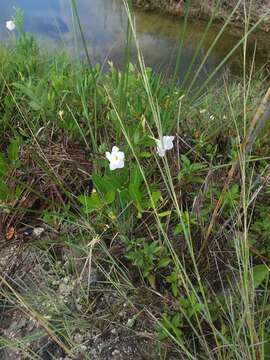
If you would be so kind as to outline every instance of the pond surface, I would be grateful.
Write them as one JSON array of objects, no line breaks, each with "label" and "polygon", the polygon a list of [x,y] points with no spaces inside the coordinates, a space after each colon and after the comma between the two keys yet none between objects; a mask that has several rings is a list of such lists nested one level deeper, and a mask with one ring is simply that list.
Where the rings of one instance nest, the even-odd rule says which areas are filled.
[{"label": "pond surface", "polygon": [[[77,2],[82,25],[85,35],[89,52],[93,63],[107,64],[107,60],[111,60],[120,67],[123,60],[126,41],[127,17],[121,0],[78,0]],[[16,7],[22,9],[24,13],[25,29],[38,37],[44,46],[65,47],[75,54],[75,46],[72,16],[69,0],[0,0],[0,41],[7,38],[8,32],[5,28],[5,21],[9,19],[14,15]],[[162,70],[165,75],[172,75],[175,63],[180,29],[183,25],[183,20],[169,17],[158,14],[136,10],[136,28],[139,41],[144,54],[146,64],[158,71]],[[197,46],[205,29],[206,23],[198,21],[189,21],[184,43],[178,77],[180,79],[191,62]],[[233,46],[239,41],[240,37],[230,31],[223,35],[207,60],[200,77],[205,77],[206,73],[212,72],[225,57]],[[220,29],[215,25],[208,33],[195,63],[200,64]],[[242,48],[240,47],[227,64],[231,71],[241,74],[242,68]],[[250,41],[248,48],[248,58],[252,60],[254,45],[254,41]],[[257,52],[256,63],[260,66],[264,61],[263,52]],[[136,58],[136,51],[133,45],[131,49],[131,56],[134,62]]]}]

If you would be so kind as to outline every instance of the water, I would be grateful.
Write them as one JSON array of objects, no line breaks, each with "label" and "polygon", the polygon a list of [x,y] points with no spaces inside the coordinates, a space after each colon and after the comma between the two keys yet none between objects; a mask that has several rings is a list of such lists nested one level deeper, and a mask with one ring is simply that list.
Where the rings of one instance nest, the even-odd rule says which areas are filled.
[{"label": "water", "polygon": [[[77,0],[82,25],[85,35],[89,52],[93,63],[106,64],[108,59],[112,60],[116,65],[121,66],[126,42],[127,17],[121,0]],[[8,35],[4,22],[14,16],[16,6],[24,11],[25,29],[38,37],[43,46],[64,47],[75,53],[75,46],[72,16],[69,0],[0,0],[0,40],[4,40]],[[173,73],[176,58],[179,30],[183,24],[183,20],[173,18],[154,13],[145,12],[136,10],[136,25],[138,38],[144,54],[146,64],[168,76]],[[181,79],[189,65],[205,28],[206,24],[198,21],[193,21],[188,24],[178,77]],[[205,64],[200,77],[205,77],[207,73],[211,73],[239,40],[239,36],[226,32],[222,37]],[[198,54],[197,65],[202,61],[208,48],[213,42],[219,29],[215,25],[206,36],[203,46]],[[233,72],[240,74],[242,70],[242,49],[240,48],[229,61],[227,65]],[[254,44],[252,40],[248,47],[248,60],[252,59]],[[258,52],[256,59],[257,64],[261,65],[264,60],[263,52]],[[132,60],[136,60],[136,50],[132,47],[131,52]]]}]

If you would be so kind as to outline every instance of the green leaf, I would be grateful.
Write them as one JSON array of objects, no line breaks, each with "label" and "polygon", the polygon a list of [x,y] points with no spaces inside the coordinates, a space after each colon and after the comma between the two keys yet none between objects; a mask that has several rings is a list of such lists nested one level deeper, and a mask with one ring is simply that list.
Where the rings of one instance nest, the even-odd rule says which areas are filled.
[{"label": "green leaf", "polygon": [[190,161],[186,155],[181,155],[181,159],[183,163],[187,166],[190,166],[191,162]]},{"label": "green leaf", "polygon": [[92,180],[97,190],[104,196],[110,191],[116,191],[120,186],[120,184],[118,180],[114,175],[108,176],[103,176],[103,177],[99,175],[92,175]]},{"label": "green leaf", "polygon": [[175,298],[176,296],[177,298],[178,292],[177,284],[176,283],[172,283],[171,286],[172,292]]},{"label": "green leaf", "polygon": [[105,198],[106,202],[108,205],[114,202],[116,195],[116,191],[112,189],[110,190],[106,193]]},{"label": "green leaf", "polygon": [[102,176],[98,175],[92,175],[92,180],[96,188],[100,193],[105,194],[108,189],[107,184],[105,180]]},{"label": "green leaf", "polygon": [[268,275],[269,271],[269,269],[266,265],[262,264],[261,265],[257,265],[253,267],[253,280],[254,288],[256,288],[260,285],[261,285],[264,280],[265,280]]},{"label": "green leaf", "polygon": [[91,212],[101,207],[101,202],[97,193],[92,193],[92,195],[90,196],[88,196],[82,195],[77,198],[84,207],[84,212],[87,213]]},{"label": "green leaf", "polygon": [[264,344],[264,360],[270,360],[270,341],[266,341]]},{"label": "green leaf", "polygon": [[4,176],[8,170],[8,166],[7,161],[3,155],[1,153],[0,155],[0,176]]},{"label": "green leaf", "polygon": [[15,195],[17,199],[21,196],[22,192],[22,189],[18,186],[17,186],[15,191]]},{"label": "green leaf", "polygon": [[8,147],[8,158],[12,164],[13,165],[18,161],[19,143],[19,139],[13,139],[10,143]]},{"label": "green leaf", "polygon": [[143,140],[143,145],[146,147],[152,147],[156,146],[156,142],[152,137],[148,136],[146,137],[144,137]]},{"label": "green leaf", "polygon": [[182,233],[183,231],[183,229],[182,224],[179,224],[175,227],[174,231],[174,235],[178,235]]},{"label": "green leaf", "polygon": [[170,209],[169,211],[165,211],[158,214],[158,215],[160,218],[169,216],[171,213]]},{"label": "green leaf", "polygon": [[149,152],[145,151],[141,152],[140,152],[138,156],[140,158],[149,158],[153,155]]},{"label": "green leaf", "polygon": [[36,97],[34,93],[31,88],[31,84],[29,84],[26,86],[22,84],[18,83],[14,83],[14,87],[20,90],[21,90],[21,92],[28,96],[28,97],[32,99],[36,99]]},{"label": "green leaf", "polygon": [[133,136],[133,140],[136,145],[138,144],[142,136],[141,132],[138,128],[137,132],[136,130]]},{"label": "green leaf", "polygon": [[134,203],[140,212],[142,210],[141,201],[141,197],[142,199],[141,193],[139,188],[136,184],[132,183],[130,183],[128,188],[130,197],[131,199]]},{"label": "green leaf", "polygon": [[1,199],[3,201],[7,199],[10,193],[10,191],[8,187],[4,181],[0,180],[0,201]]},{"label": "green leaf", "polygon": [[178,313],[177,313],[172,317],[172,321],[171,321],[173,326],[178,328],[181,324],[182,323],[180,314]]},{"label": "green leaf", "polygon": [[130,179],[130,184],[132,184],[138,187],[139,188],[143,180],[143,178],[139,167],[138,166],[134,166],[131,170]]},{"label": "green leaf", "polygon": [[36,111],[40,111],[42,108],[42,106],[38,103],[35,101],[30,101],[29,104],[31,108],[32,106],[32,109]]},{"label": "green leaf", "polygon": [[174,270],[171,274],[166,277],[166,281],[169,283],[172,283],[177,281],[177,276],[175,271]]},{"label": "green leaf", "polygon": [[164,258],[160,259],[160,260],[158,264],[158,267],[161,268],[167,267],[170,263],[171,262],[170,258]]},{"label": "green leaf", "polygon": [[150,274],[150,275],[147,276],[147,278],[151,287],[154,288],[155,288],[155,283],[156,279],[155,281],[155,276]]},{"label": "green leaf", "polygon": [[158,203],[162,196],[160,191],[154,191],[156,192],[152,192],[151,197],[152,195],[152,199],[154,203],[155,207],[156,207]]}]

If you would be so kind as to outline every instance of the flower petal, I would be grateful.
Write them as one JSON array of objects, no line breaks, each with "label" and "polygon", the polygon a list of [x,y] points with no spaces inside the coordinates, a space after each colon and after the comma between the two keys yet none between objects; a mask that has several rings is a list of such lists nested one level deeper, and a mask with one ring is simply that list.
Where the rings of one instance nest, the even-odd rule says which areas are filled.
[{"label": "flower petal", "polygon": [[119,148],[117,146],[113,146],[112,149],[112,153],[120,151],[119,150]]},{"label": "flower petal", "polygon": [[118,159],[120,160],[124,160],[125,159],[125,155],[124,152],[119,151],[117,154]]},{"label": "flower petal", "polygon": [[164,136],[163,139],[164,146],[165,150],[170,150],[172,149],[174,145],[173,144],[174,136]]},{"label": "flower petal", "polygon": [[106,157],[110,162],[111,160],[111,158],[112,156],[110,152],[106,152]]},{"label": "flower petal", "polygon": [[119,169],[120,168],[123,168],[124,166],[124,160],[119,160],[117,165]]},{"label": "flower petal", "polygon": [[117,169],[117,166],[115,162],[110,162],[110,163],[109,167],[112,172],[114,170]]},{"label": "flower petal", "polygon": [[13,31],[15,28],[15,23],[11,20],[7,21],[6,22],[6,27],[9,31]]},{"label": "flower petal", "polygon": [[113,146],[112,148],[112,152],[106,152],[106,157],[109,161],[110,162],[109,166],[110,170],[114,170],[118,168],[123,168],[124,166],[125,155],[124,152],[119,151],[119,149],[117,146]]},{"label": "flower petal", "polygon": [[156,150],[157,152],[160,157],[164,157],[166,152],[167,151],[163,148],[159,146],[156,148]]}]

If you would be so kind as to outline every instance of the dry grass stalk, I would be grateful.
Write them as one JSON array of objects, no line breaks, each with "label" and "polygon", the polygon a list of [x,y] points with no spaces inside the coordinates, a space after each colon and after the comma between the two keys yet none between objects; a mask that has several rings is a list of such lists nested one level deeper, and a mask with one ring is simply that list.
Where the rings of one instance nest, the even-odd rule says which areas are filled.
[{"label": "dry grass stalk", "polygon": [[50,329],[50,328],[43,316],[30,307],[19,294],[10,284],[5,278],[0,275],[0,286],[5,286],[8,290],[12,292],[15,297],[20,305],[22,306],[22,311],[28,316],[35,321],[37,321],[44,330],[48,335],[58,346],[62,348],[64,352],[70,356],[74,356],[72,352],[64,343],[59,337],[55,335],[54,331]]},{"label": "dry grass stalk", "polygon": [[204,239],[199,253],[199,257],[201,256],[206,247],[207,247],[212,230],[218,218],[220,209],[222,205],[225,195],[239,167],[241,159],[243,155],[249,153],[260,132],[263,128],[267,120],[270,116],[270,87],[258,108],[256,113],[250,125],[247,135],[243,141],[240,146],[240,151],[238,157],[232,165],[225,182],[221,193],[217,203],[211,217],[211,219],[207,229],[206,234]]}]

